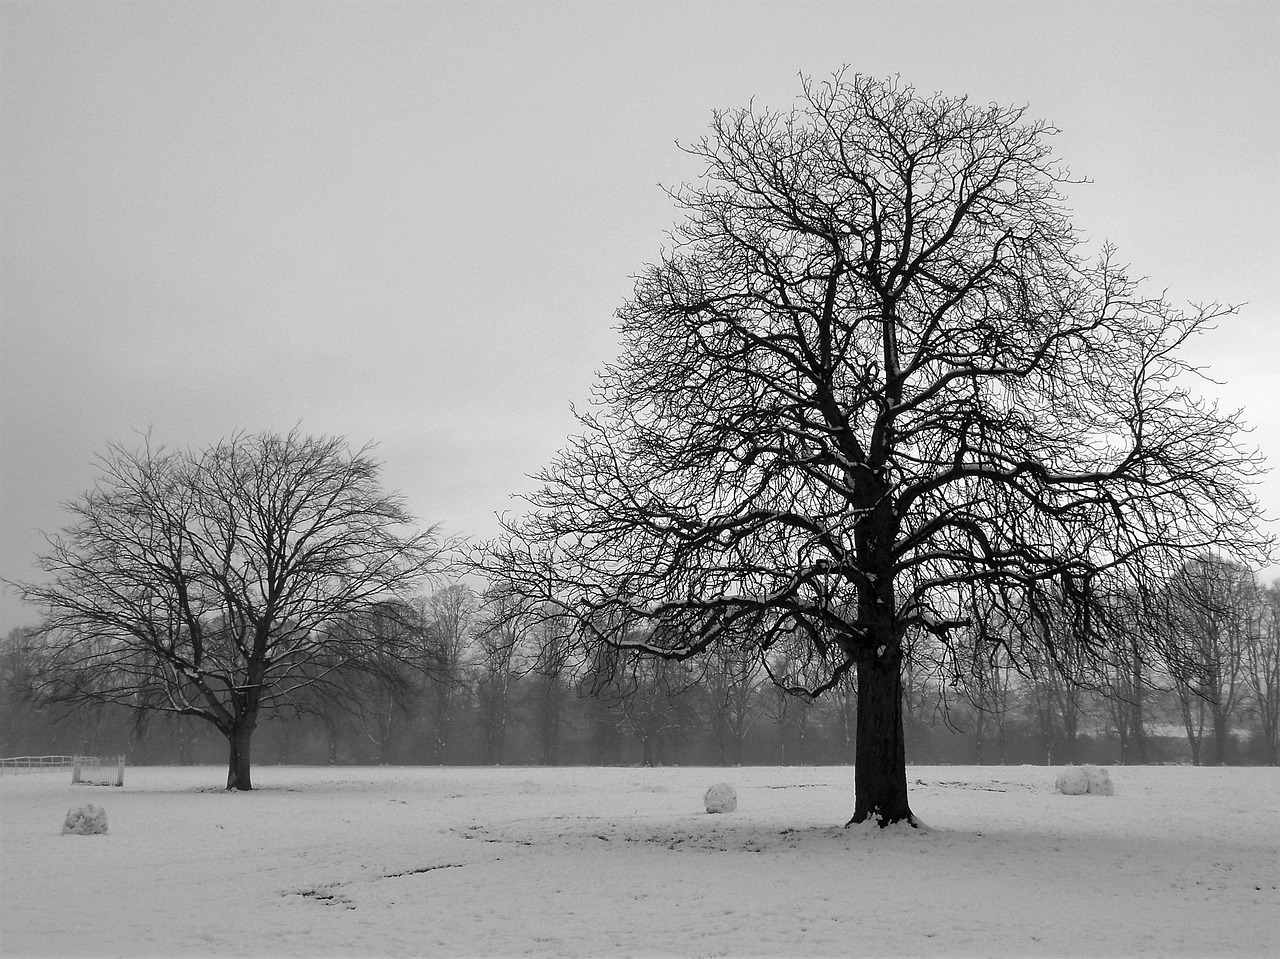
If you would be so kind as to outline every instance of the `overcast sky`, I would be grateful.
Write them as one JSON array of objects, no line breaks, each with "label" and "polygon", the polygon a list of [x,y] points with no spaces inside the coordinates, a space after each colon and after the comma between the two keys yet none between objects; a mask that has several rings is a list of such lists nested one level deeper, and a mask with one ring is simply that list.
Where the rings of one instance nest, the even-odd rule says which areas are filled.
[{"label": "overcast sky", "polygon": [[[1179,303],[1218,300],[1248,305],[1193,348],[1218,379],[1224,407],[1244,407],[1256,444],[1280,462],[1280,88],[1280,5],[1271,0],[1207,3],[747,2],[131,3],[0,3],[2,309],[0,577],[28,579],[42,536],[65,523],[60,504],[93,484],[95,451],[148,429],[168,446],[202,446],[240,429],[335,433],[377,445],[386,478],[424,522],[484,539],[574,428],[569,403],[586,401],[596,371],[615,354],[614,315],[642,264],[655,258],[676,215],[660,186],[696,178],[700,167],[673,144],[701,136],[714,108],[792,105],[802,72],[822,77],[843,66],[986,102],[1018,103],[1061,127],[1056,149],[1071,170],[1095,181],[1070,192],[1076,222],[1094,242],[1111,239],[1134,270]],[[0,631],[35,620],[10,591],[0,597]],[[1258,488],[1263,504],[1280,515],[1280,476]]]}]

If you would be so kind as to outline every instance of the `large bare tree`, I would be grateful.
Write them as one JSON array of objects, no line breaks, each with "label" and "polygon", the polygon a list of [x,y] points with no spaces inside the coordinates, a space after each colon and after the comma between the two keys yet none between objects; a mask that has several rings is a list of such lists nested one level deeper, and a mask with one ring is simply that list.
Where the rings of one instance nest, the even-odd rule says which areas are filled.
[{"label": "large bare tree", "polygon": [[670,191],[684,215],[661,258],[637,276],[633,297],[619,310],[621,357],[606,369],[580,430],[542,475],[527,512],[512,519],[491,552],[493,565],[533,602],[555,604],[582,639],[679,659],[749,635],[759,655],[802,636],[804,686],[817,694],[854,669],[858,693],[853,821],[914,821],[908,801],[901,708],[903,657],[914,631],[927,631],[944,643],[967,622],[965,606],[975,592],[1001,614],[1019,643],[1054,642],[1046,621],[1070,623],[1074,644],[1102,653],[1111,641],[1103,598],[1176,567],[1187,553],[1212,548],[1239,555],[1255,544],[1256,504],[1247,486],[1260,460],[1239,442],[1237,420],[1189,391],[1195,372],[1180,348],[1232,309],[1212,306],[1184,311],[1141,291],[1108,249],[1086,257],[1065,211],[1063,174],[1048,143],[1055,130],[1018,109],[920,93],[900,83],[844,74],[823,83],[805,81],[799,107],[786,113],[752,108],[715,113],[710,135],[686,150],[706,167],[699,182]]},{"label": "large bare tree", "polygon": [[[296,703],[305,690],[396,655],[401,631],[376,628],[397,605],[387,601],[417,586],[437,565],[442,549],[432,531],[414,532],[401,498],[383,491],[369,448],[352,451],[342,439],[293,433],[238,434],[203,450],[179,451],[153,447],[148,439],[138,450],[112,444],[100,458],[101,474],[93,489],[66,505],[74,523],[50,541],[38,564],[50,577],[46,582],[17,584],[25,600],[44,610],[41,692],[50,699],[76,703],[106,703],[196,717],[212,723],[230,742],[227,789],[251,789],[250,740],[263,712]],[[382,615],[365,615],[377,605]]]}]

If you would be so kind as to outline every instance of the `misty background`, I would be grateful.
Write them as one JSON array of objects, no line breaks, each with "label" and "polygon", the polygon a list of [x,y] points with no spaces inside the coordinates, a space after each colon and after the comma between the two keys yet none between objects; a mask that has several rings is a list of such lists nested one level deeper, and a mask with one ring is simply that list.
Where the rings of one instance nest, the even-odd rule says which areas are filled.
[{"label": "misty background", "polygon": [[[1074,221],[1091,249],[1110,239],[1136,273],[1176,303],[1219,301],[1246,305],[1193,347],[1215,381],[1202,387],[1255,427],[1251,438],[1268,455],[1280,450],[1277,266],[1280,262],[1280,8],[1269,1],[1213,3],[424,3],[0,3],[0,524],[0,578],[30,579],[43,536],[65,523],[60,504],[93,484],[95,454],[110,441],[202,446],[241,429],[336,434],[377,445],[386,486],[400,491],[421,522],[484,540],[574,428],[570,403],[587,404],[595,373],[614,356],[613,318],[643,263],[656,259],[676,213],[660,187],[696,178],[702,170],[673,143],[697,140],[717,108],[790,106],[804,73],[820,79],[839,68],[901,77],[921,90],[1021,105],[1060,126],[1056,152],[1073,173],[1095,181],[1070,190]],[[0,596],[0,634],[37,619],[8,588]],[[1257,489],[1271,515],[1280,515],[1280,479],[1271,474]]]}]

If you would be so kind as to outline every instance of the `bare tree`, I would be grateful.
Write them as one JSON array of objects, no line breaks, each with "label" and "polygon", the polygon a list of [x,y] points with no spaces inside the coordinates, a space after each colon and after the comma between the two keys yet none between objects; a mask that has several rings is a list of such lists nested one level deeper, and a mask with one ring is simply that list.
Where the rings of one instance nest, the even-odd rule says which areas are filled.
[{"label": "bare tree", "polygon": [[1244,691],[1244,675],[1251,632],[1257,631],[1257,586],[1249,570],[1219,557],[1203,556],[1185,563],[1169,584],[1169,641],[1165,652],[1196,763],[1200,762],[1200,742],[1204,727],[1204,712],[1207,707],[1214,734],[1214,764],[1224,764],[1229,758],[1230,726]]},{"label": "bare tree", "polygon": [[344,440],[293,433],[236,436],[199,451],[169,451],[146,442],[136,451],[112,444],[100,459],[101,474],[94,488],[66,505],[74,521],[38,560],[50,581],[17,584],[25,600],[43,609],[47,660],[39,690],[49,700],[83,704],[108,703],[199,718],[213,724],[230,743],[227,789],[250,789],[250,741],[262,713],[290,706],[304,690],[369,663],[373,652],[394,652],[377,632],[362,628],[358,613],[415,586],[436,567],[441,548],[431,532],[402,532],[412,520],[399,498],[383,491],[368,447],[351,452]]},{"label": "bare tree", "polygon": [[0,751],[9,756],[32,751],[28,740],[38,717],[37,703],[32,700],[41,670],[41,640],[29,626],[13,629],[0,640]]},{"label": "bare tree", "polygon": [[480,606],[475,592],[467,585],[455,583],[435,592],[422,607],[428,638],[437,668],[431,677],[434,700],[433,723],[432,761],[437,764],[444,763],[451,745],[460,700],[464,692],[464,677],[473,629]]},{"label": "bare tree", "polygon": [[661,762],[664,746],[674,753],[693,720],[689,706],[680,699],[692,683],[692,676],[683,664],[646,656],[630,650],[618,651],[604,648],[597,654],[584,677],[584,688],[607,708],[616,727],[632,735],[640,746],[643,766],[654,766]]},{"label": "bare tree", "polygon": [[1119,743],[1121,763],[1146,763],[1148,756],[1146,722],[1148,693],[1152,688],[1149,661],[1154,654],[1139,638],[1144,629],[1137,617],[1140,610],[1134,606],[1130,597],[1122,597],[1123,614],[1134,617],[1127,641],[1123,638],[1110,662],[1103,666],[1106,710]]},{"label": "bare tree", "polygon": [[846,757],[854,755],[856,739],[856,711],[857,705],[856,674],[850,672],[843,675],[829,691],[828,695],[834,706],[834,714],[838,729],[842,755]]},{"label": "bare tree", "polygon": [[532,671],[537,690],[535,704],[535,723],[539,736],[541,752],[539,761],[544,765],[556,765],[560,759],[560,737],[565,722],[564,714],[569,692],[567,681],[570,647],[567,635],[559,622],[553,617],[541,620],[537,627],[537,652]]},{"label": "bare tree", "polygon": [[[306,691],[310,694],[299,704],[299,712],[325,714],[337,710],[352,716],[365,737],[374,745],[373,761],[383,765],[390,762],[424,696],[423,682],[438,677],[445,668],[428,636],[428,627],[420,604],[403,601],[394,603],[380,603],[344,621],[338,628],[354,630],[355,635],[377,638],[359,663],[335,671],[335,681],[320,688]],[[336,729],[329,721],[331,754],[336,745]]]},{"label": "bare tree", "polygon": [[946,654],[947,670],[951,684],[958,687],[974,711],[975,762],[982,764],[988,760],[987,746],[989,724],[995,723],[997,745],[997,762],[1004,764],[1006,752],[1006,726],[1010,705],[1012,667],[1007,643],[1000,627],[1000,618],[997,612],[983,607],[980,601],[970,606],[971,623],[966,631],[954,635]]},{"label": "bare tree", "polygon": [[[774,645],[764,663],[765,669],[774,681],[762,704],[764,713],[774,724],[778,737],[777,764],[804,764],[806,739],[810,723],[813,699],[806,691],[811,684],[807,681],[812,665],[806,661],[807,645],[803,637],[794,635]],[[788,746],[792,744],[796,747],[789,753]]]},{"label": "bare tree", "polygon": [[494,764],[502,761],[511,709],[512,684],[516,677],[516,653],[522,641],[523,623],[519,617],[504,616],[500,608],[492,611],[490,620],[475,633],[475,687],[479,717],[484,739],[484,763]]},{"label": "bare tree", "polygon": [[746,737],[761,714],[762,704],[757,694],[763,666],[747,642],[739,644],[722,644],[709,650],[703,661],[702,683],[706,690],[708,707],[711,712],[709,726],[713,728],[719,764],[741,765]]},{"label": "bare tree", "polygon": [[1042,610],[1064,604],[1085,649],[1104,655],[1115,637],[1100,599],[1175,568],[1189,552],[1212,547],[1247,554],[1259,541],[1248,480],[1260,468],[1257,453],[1239,445],[1237,420],[1191,395],[1183,384],[1194,372],[1179,348],[1232,310],[1213,306],[1183,311],[1141,292],[1109,250],[1087,263],[1068,217],[1047,123],[1025,121],[1023,110],[916,92],[896,82],[842,74],[823,84],[804,82],[801,106],[783,113],[753,108],[715,113],[710,135],[687,149],[706,169],[700,182],[670,192],[685,216],[663,256],[638,276],[633,297],[619,311],[622,353],[603,373],[593,408],[579,415],[581,431],[542,474],[528,513],[511,521],[491,554],[502,576],[533,601],[555,603],[587,644],[611,644],[677,660],[750,634],[765,648],[799,633],[826,669],[807,693],[819,694],[854,669],[858,688],[853,822],[910,822],[902,713],[903,650],[913,634],[926,631],[944,643],[966,624],[966,594],[977,589],[994,607],[1014,610],[1009,622],[1027,644],[1043,642]]},{"label": "bare tree", "polygon": [[1267,745],[1270,762],[1274,765],[1280,765],[1280,582],[1274,582],[1260,591],[1259,621],[1247,638],[1246,670],[1251,696],[1251,710],[1264,741]]}]

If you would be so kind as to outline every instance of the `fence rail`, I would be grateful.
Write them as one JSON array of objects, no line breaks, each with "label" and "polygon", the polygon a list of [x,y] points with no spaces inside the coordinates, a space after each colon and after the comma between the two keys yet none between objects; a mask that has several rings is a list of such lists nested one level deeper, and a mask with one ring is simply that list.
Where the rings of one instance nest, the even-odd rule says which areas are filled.
[{"label": "fence rail", "polygon": [[12,770],[15,774],[48,771],[75,765],[75,756],[48,755],[50,756],[25,756],[0,758],[0,774]]},{"label": "fence rail", "polygon": [[[11,768],[15,774],[42,772],[70,767],[72,771],[72,784],[96,784],[122,786],[126,757],[122,755],[105,757],[76,755],[71,756],[51,755],[47,756],[29,756],[0,758],[0,775]],[[86,772],[93,778],[86,778]]]}]

